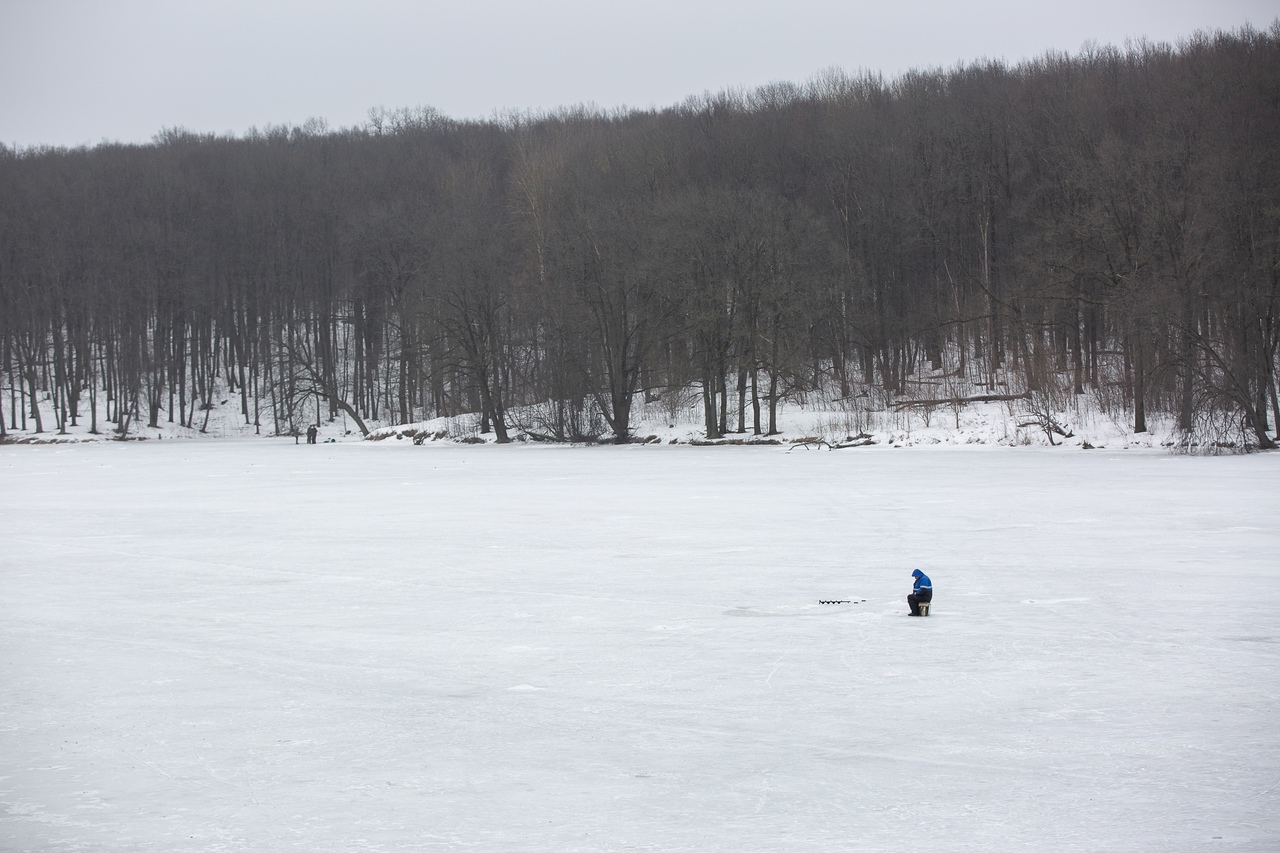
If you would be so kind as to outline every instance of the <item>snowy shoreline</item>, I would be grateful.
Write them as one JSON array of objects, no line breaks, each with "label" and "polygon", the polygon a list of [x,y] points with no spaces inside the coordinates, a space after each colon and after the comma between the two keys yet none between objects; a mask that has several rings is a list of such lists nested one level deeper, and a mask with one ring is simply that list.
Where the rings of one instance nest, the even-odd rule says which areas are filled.
[{"label": "snowy shoreline", "polygon": [[[861,411],[855,413],[789,405],[783,406],[776,435],[731,431],[720,438],[707,439],[702,425],[686,410],[673,414],[655,405],[638,406],[630,446],[690,446],[706,448],[741,446],[790,450],[959,449],[1010,449],[1159,450],[1171,453],[1179,449],[1177,435],[1167,418],[1152,418],[1147,433],[1135,433],[1121,422],[1087,406],[1055,414],[1063,432],[1053,434],[1019,416],[1014,406],[987,402],[928,416],[911,412]],[[305,424],[294,434],[271,435],[268,429],[246,424],[232,401],[216,406],[204,431],[162,421],[155,427],[134,425],[123,440],[113,433],[110,425],[99,421],[99,433],[91,434],[84,416],[63,435],[55,431],[9,431],[0,445],[67,444],[118,441],[254,439],[306,443]],[[418,445],[482,446],[496,443],[493,433],[482,433],[479,415],[473,413],[406,424],[370,424],[369,436],[363,436],[342,416],[317,425],[318,443],[409,441]],[[535,431],[512,426],[510,446],[547,446],[592,447],[613,445],[605,437],[597,441],[557,442],[542,439]],[[1240,452],[1235,446],[1208,447],[1212,453]]]}]

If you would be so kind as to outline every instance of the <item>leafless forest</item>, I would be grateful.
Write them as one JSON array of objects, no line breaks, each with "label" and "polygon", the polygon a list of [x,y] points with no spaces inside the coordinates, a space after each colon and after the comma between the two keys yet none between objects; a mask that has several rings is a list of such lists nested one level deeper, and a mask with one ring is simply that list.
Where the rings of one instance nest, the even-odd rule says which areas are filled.
[{"label": "leafless forest", "polygon": [[56,431],[88,418],[104,434],[164,420],[198,427],[216,395],[236,395],[246,422],[279,434],[343,413],[360,425],[478,411],[499,442],[518,426],[550,440],[630,439],[632,402],[690,389],[701,396],[707,436],[773,430],[777,401],[806,394],[871,395],[890,404],[1022,396],[1045,403],[1086,394],[1142,432],[1153,412],[1173,418],[1189,443],[1212,440],[1225,423],[1255,447],[1274,448],[1280,421],[1277,381],[1280,293],[1280,23],[1268,29],[1202,34],[1175,45],[1099,47],[1011,66],[988,61],[894,78],[826,71],[809,82],[698,96],[670,109],[603,111],[587,107],[456,122],[430,109],[373,110],[363,126],[333,130],[320,121],[223,137],[166,129],[150,144],[0,150],[0,431]]}]

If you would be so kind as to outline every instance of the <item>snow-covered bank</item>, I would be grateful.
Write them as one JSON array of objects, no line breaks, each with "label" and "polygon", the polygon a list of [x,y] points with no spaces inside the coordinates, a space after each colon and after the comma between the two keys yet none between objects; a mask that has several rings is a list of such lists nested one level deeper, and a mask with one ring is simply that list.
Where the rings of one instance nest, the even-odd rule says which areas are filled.
[{"label": "snow-covered bank", "polygon": [[[630,433],[637,444],[719,444],[890,447],[1059,447],[1080,449],[1177,448],[1180,439],[1170,418],[1149,414],[1147,431],[1135,434],[1130,414],[1110,414],[1093,394],[1061,396],[1051,404],[1019,394],[997,401],[917,405],[868,389],[848,398],[817,392],[779,402],[776,434],[768,435],[767,412],[762,415],[760,434],[755,431],[749,406],[742,424],[735,412],[723,437],[708,441],[697,391],[687,389],[644,402],[639,394],[633,405]],[[258,412],[258,424],[246,421],[238,394],[215,395],[212,410],[195,413],[190,427],[168,421],[163,411],[154,428],[133,420],[126,438],[132,441],[265,438],[280,442],[304,442],[309,421],[273,422],[268,412]],[[479,444],[495,443],[494,432],[483,432],[480,415],[471,413],[408,423],[370,419],[368,440],[410,440],[416,443]],[[106,421],[105,402],[96,422],[86,413],[59,432],[45,402],[44,430],[37,432],[35,418],[26,418],[26,429],[19,428],[12,410],[4,412],[8,431],[1,444],[70,444],[116,440],[114,425]],[[548,431],[549,406],[523,406],[508,411],[508,428],[514,443],[540,443]],[[332,419],[323,418],[317,425],[319,442],[349,442],[364,439],[354,422],[339,411]],[[1246,448],[1249,439],[1237,429],[1220,426],[1211,432],[1223,440],[1198,448],[1202,452],[1235,452]],[[593,425],[600,441],[609,441],[609,432],[598,412],[582,416]],[[922,387],[920,394],[937,393]]]},{"label": "snow-covered bank", "polygon": [[[1005,851],[1190,850],[1273,851],[1280,842],[1280,705],[1268,678],[1280,662],[1279,455],[1204,459],[1149,452],[796,453],[774,448],[493,448],[487,452],[398,441],[307,446],[277,441],[156,442],[0,449],[0,589],[0,847],[6,850],[259,851],[525,850],[532,851]],[[938,590],[933,617],[908,619],[904,600],[914,566],[928,569]],[[866,599],[855,605],[819,606],[824,597]]]},{"label": "snow-covered bank", "polygon": [[[723,437],[708,441],[696,400],[687,396],[634,404],[631,433],[635,442],[652,445],[722,445],[836,447],[1059,447],[1067,449],[1174,449],[1180,440],[1169,419],[1150,416],[1148,432],[1135,433],[1128,419],[1105,414],[1090,396],[1069,399],[1051,411],[1037,411],[1026,399],[900,409],[863,398],[831,399],[815,394],[799,402],[780,404],[777,434],[756,433],[749,417],[740,433],[736,417]],[[294,424],[295,436],[285,424],[275,436],[275,424],[247,424],[235,397],[216,401],[206,421],[202,412],[189,427],[160,418],[155,428],[134,422],[126,440],[143,441],[261,438],[284,443],[304,443],[307,424]],[[473,413],[405,424],[371,421],[368,440],[467,445],[495,443],[494,433],[482,431],[480,415]],[[26,429],[9,430],[3,444],[73,444],[116,440],[112,425],[100,416],[96,434],[89,431],[93,421],[85,415],[63,432],[47,428],[37,434],[30,418]],[[509,412],[509,428],[514,444],[540,444],[545,416],[539,407],[525,407]],[[318,442],[353,442],[365,438],[342,413],[318,424]],[[1209,450],[1232,453],[1245,445],[1227,442]],[[1046,430],[1042,424],[1046,415],[1059,430]],[[600,420],[600,441],[608,440]]]},{"label": "snow-covered bank", "polygon": [[[1080,405],[1050,413],[1054,423],[1061,431],[1043,429],[1025,401],[969,403],[962,406],[898,411],[860,408],[857,401],[815,401],[807,405],[781,405],[777,434],[755,433],[749,420],[740,433],[734,421],[725,436],[709,441],[697,411],[689,405],[673,412],[660,403],[636,406],[632,435],[637,443],[651,444],[732,445],[768,446],[804,444],[811,447],[849,448],[854,447],[1054,447],[1095,449],[1174,448],[1178,442],[1171,423],[1154,417],[1147,432],[1134,434],[1130,424],[1105,415],[1082,400]],[[493,432],[482,433],[479,415],[470,415],[380,427],[371,431],[370,440],[409,439],[418,443],[439,442],[473,444],[495,442]],[[537,438],[519,428],[522,419],[531,420],[525,410],[512,413],[515,442],[536,442]]]}]

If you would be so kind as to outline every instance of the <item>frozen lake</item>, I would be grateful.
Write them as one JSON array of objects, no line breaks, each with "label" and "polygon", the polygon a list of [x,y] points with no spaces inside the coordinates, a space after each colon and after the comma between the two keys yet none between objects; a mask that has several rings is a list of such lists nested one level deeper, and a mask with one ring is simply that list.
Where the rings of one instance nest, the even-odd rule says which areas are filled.
[{"label": "frozen lake", "polygon": [[[1155,851],[1280,849],[1280,535],[1280,455],[1207,459],[1148,452],[727,448],[414,447],[408,442],[319,445],[230,440],[0,448],[0,848],[9,851]],[[933,617],[910,619],[904,599],[916,566],[931,574],[937,590]]]}]

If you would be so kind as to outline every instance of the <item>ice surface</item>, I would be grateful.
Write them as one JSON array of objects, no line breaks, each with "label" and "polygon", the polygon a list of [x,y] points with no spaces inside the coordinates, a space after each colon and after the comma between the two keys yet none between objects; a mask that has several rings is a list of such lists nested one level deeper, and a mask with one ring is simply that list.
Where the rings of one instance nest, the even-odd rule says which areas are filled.
[{"label": "ice surface", "polygon": [[[281,440],[0,447],[0,849],[8,851],[1028,851],[1280,850],[1280,734],[1276,680],[1280,658],[1280,454],[1204,459],[1153,452],[732,448],[413,447],[409,441],[308,446]],[[912,620],[904,602],[915,566],[931,574],[937,591],[933,616]],[[818,598],[854,598],[856,605],[818,605]]]}]

